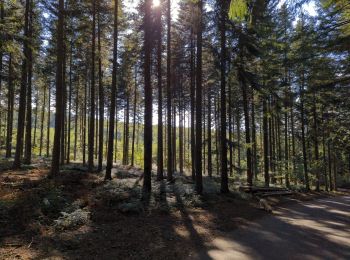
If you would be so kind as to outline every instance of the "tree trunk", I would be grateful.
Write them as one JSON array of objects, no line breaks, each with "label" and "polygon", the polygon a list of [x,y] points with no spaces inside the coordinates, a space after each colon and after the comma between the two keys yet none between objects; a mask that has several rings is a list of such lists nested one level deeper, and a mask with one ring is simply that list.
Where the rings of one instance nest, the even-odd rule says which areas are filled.
[{"label": "tree trunk", "polygon": [[13,75],[12,56],[11,52],[9,55],[9,59],[8,70],[9,70],[8,75],[8,99],[7,128],[6,150],[6,156],[7,158],[11,157],[12,151],[12,144],[13,124],[14,104],[14,96]]},{"label": "tree trunk", "polygon": [[133,125],[132,142],[132,146],[131,161],[131,165],[134,166],[135,148],[135,141],[136,123],[136,113],[137,95],[137,75],[136,64],[135,67],[135,78],[134,95],[133,113]]},{"label": "tree trunk", "polygon": [[92,171],[94,166],[93,155],[94,149],[94,145],[95,117],[95,47],[96,29],[95,31],[96,24],[95,26],[96,21],[95,16],[96,18],[96,5],[95,0],[92,0],[92,39],[91,60],[91,76],[90,109],[90,116],[89,127],[88,158],[88,171]]},{"label": "tree trunk", "polygon": [[[23,52],[24,56],[22,61],[21,74],[21,81],[19,97],[18,121],[17,125],[17,129],[16,148],[14,161],[13,166],[14,170],[21,166],[21,161],[23,146],[24,131],[25,123],[26,98],[27,92],[28,70],[29,54],[30,56],[28,42],[27,40],[23,42]],[[24,37],[29,38],[29,26],[30,4],[30,0],[26,0],[25,4],[24,31]]]},{"label": "tree trunk", "polygon": [[126,105],[124,122],[125,126],[124,131],[124,140],[123,159],[123,163],[124,165],[128,165],[129,163],[129,159],[128,155],[129,149],[129,109],[129,95],[127,92],[126,97]]},{"label": "tree trunk", "polygon": [[220,78],[221,86],[220,88],[221,98],[220,125],[220,141],[221,147],[220,145],[221,151],[221,187],[220,189],[221,193],[229,193],[228,184],[227,156],[226,131],[226,59],[227,61],[226,52],[226,16],[227,12],[223,1],[221,6],[219,27],[220,33],[220,43],[221,47],[220,60]]},{"label": "tree trunk", "polygon": [[328,193],[329,190],[327,174],[327,169],[326,150],[325,132],[324,125],[324,121],[322,117],[323,132],[322,130],[322,138],[323,154],[323,166],[325,186],[325,189]]},{"label": "tree trunk", "polygon": [[171,119],[172,121],[171,110],[172,106],[171,79],[171,5],[170,0],[167,0],[167,149],[168,153],[167,158],[167,180],[172,182],[173,178],[173,158],[172,139],[172,135],[171,131],[172,129],[171,123],[172,125]]},{"label": "tree trunk", "polygon": [[257,180],[258,170],[257,150],[257,148],[256,131],[255,116],[255,111],[254,94],[254,90],[252,90],[251,107],[252,128],[252,175],[253,175],[255,180]]},{"label": "tree trunk", "polygon": [[78,130],[78,117],[79,113],[78,100],[78,95],[79,91],[77,88],[76,92],[75,103],[75,116],[74,121],[75,119],[74,128],[75,126],[74,139],[74,156],[73,154],[74,161],[76,161],[77,147],[77,142],[78,136],[77,138]]},{"label": "tree trunk", "polygon": [[112,180],[111,173],[112,166],[113,160],[113,155],[114,133],[115,120],[116,108],[116,99],[117,77],[117,62],[118,40],[118,0],[113,0],[115,1],[114,14],[114,29],[113,38],[114,42],[113,53],[113,59],[112,82],[111,95],[110,116],[109,121],[108,140],[107,163],[106,167],[105,180]]},{"label": "tree trunk", "polygon": [[47,128],[47,135],[46,152],[46,157],[49,157],[50,152],[50,126],[51,116],[51,112],[50,107],[51,109],[51,89],[49,85],[48,90],[48,111]]},{"label": "tree trunk", "polygon": [[97,16],[98,22],[98,68],[99,100],[99,138],[98,136],[99,143],[98,148],[99,146],[98,155],[98,172],[102,171],[103,151],[104,129],[104,94],[103,83],[102,76],[103,78],[102,69],[102,61],[101,56],[102,58],[101,47],[101,36],[100,15],[100,2],[98,2],[99,6],[98,7],[98,18]]},{"label": "tree trunk", "polygon": [[241,124],[240,111],[238,106],[237,104],[236,111],[236,119],[237,137],[237,165],[239,173],[241,173],[241,139]]},{"label": "tree trunk", "polygon": [[320,189],[320,177],[319,161],[319,153],[318,134],[317,113],[316,104],[316,95],[314,92],[313,99],[313,118],[314,144],[314,149],[316,165],[316,191],[319,191]]},{"label": "tree trunk", "polygon": [[305,130],[305,124],[304,105],[304,73],[303,76],[302,82],[300,86],[300,96],[301,116],[301,121],[302,141],[302,147],[303,159],[304,175],[306,191],[310,189],[309,184],[309,180],[307,164],[307,153],[306,149]]},{"label": "tree trunk", "polygon": [[88,74],[88,69],[86,65],[86,75],[84,87],[84,99],[83,116],[83,126],[82,131],[83,129],[82,138],[83,139],[82,141],[83,165],[86,165],[86,128],[87,102],[87,98],[88,82],[88,77],[87,72]]},{"label": "tree trunk", "polygon": [[203,9],[203,4],[202,0],[199,0],[197,4],[198,4],[198,16],[199,22],[198,20],[197,37],[197,58],[196,81],[196,138],[195,157],[196,185],[196,189],[197,193],[201,194],[203,190],[202,177],[202,35],[203,19],[202,15]]},{"label": "tree trunk", "polygon": [[57,36],[57,50],[56,48],[57,56],[57,61],[56,84],[56,107],[55,126],[55,130],[53,152],[51,168],[51,172],[50,174],[52,177],[56,176],[59,172],[60,149],[62,122],[62,111],[63,101],[62,97],[63,87],[63,58],[62,51],[64,47],[63,37],[64,33],[63,29],[64,25],[64,0],[59,0],[58,13]]},{"label": "tree trunk", "polygon": [[212,107],[211,100],[211,90],[209,87],[208,94],[208,111],[207,120],[208,118],[207,127],[207,131],[208,149],[208,176],[211,177],[212,177],[212,140],[211,135],[212,137],[211,127],[212,123],[211,122],[211,115],[212,117],[211,110],[211,105]]},{"label": "tree trunk", "polygon": [[191,119],[191,127],[190,125],[191,131],[190,136],[191,144],[191,168],[192,180],[195,180],[195,78],[194,69],[195,71],[194,65],[195,53],[194,46],[194,42],[193,38],[194,38],[193,28],[191,26],[190,47],[190,99]]},{"label": "tree trunk", "polygon": [[69,74],[69,91],[68,104],[69,108],[68,113],[68,120],[67,141],[67,145],[66,161],[68,165],[70,162],[70,153],[71,135],[71,119],[72,101],[72,65],[73,61],[72,57],[73,51],[73,44],[71,41],[70,48],[70,55]]},{"label": "tree trunk", "polygon": [[[144,31],[144,49],[145,53],[144,62],[145,101],[144,130],[144,176],[143,189],[146,193],[151,191],[151,182],[152,160],[152,96],[151,73],[151,40],[152,34],[151,27],[152,29],[151,20],[151,0],[146,0],[145,3]],[[168,6],[168,15],[170,12],[170,3]],[[170,24],[170,15],[169,15],[168,20],[169,18],[168,24]],[[170,28],[167,29],[170,30]]]},{"label": "tree trunk", "polygon": [[251,161],[252,157],[251,152],[251,145],[250,132],[249,113],[249,106],[247,92],[247,86],[244,81],[240,81],[241,89],[242,89],[243,101],[244,116],[245,126],[245,134],[247,149],[246,147],[247,167],[247,182],[249,186],[253,186],[252,177],[252,168],[251,170],[252,165]]},{"label": "tree trunk", "polygon": [[34,132],[32,144],[33,147],[36,147],[36,138],[37,140],[36,136],[37,130],[38,112],[38,107],[39,99],[38,92],[37,90],[36,97],[36,103],[35,101],[36,107],[35,105],[35,110],[34,115],[35,113],[34,122]]},{"label": "tree trunk", "polygon": [[266,98],[264,98],[263,101],[263,140],[264,160],[264,176],[265,186],[268,187],[269,187],[270,180],[269,171],[269,148],[268,127],[268,118],[267,105]]},{"label": "tree trunk", "polygon": [[43,141],[43,137],[44,133],[43,134],[44,128],[45,113],[46,101],[46,87],[44,87],[44,94],[42,108],[41,118],[40,133],[40,137],[39,152],[39,156],[42,156]]}]

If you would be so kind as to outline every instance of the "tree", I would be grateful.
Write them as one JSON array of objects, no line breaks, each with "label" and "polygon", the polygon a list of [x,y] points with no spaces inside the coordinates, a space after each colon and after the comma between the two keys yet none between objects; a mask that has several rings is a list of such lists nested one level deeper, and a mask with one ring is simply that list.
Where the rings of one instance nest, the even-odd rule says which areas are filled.
[{"label": "tree", "polygon": [[202,0],[199,0],[197,4],[198,10],[197,38],[197,48],[196,79],[196,124],[195,130],[196,142],[195,153],[196,189],[197,193],[201,194],[203,190],[202,175],[202,29],[203,25],[202,22],[203,4]]},{"label": "tree", "polygon": [[64,30],[63,31],[64,25],[64,0],[59,0],[58,5],[58,12],[57,35],[57,44],[56,55],[57,59],[56,64],[57,62],[56,71],[56,105],[55,126],[54,143],[52,155],[51,171],[50,174],[54,178],[59,172],[59,163],[61,152],[61,148],[60,143],[61,145],[62,131],[62,121],[63,113],[62,115],[63,101],[63,74],[64,76],[63,69],[63,56],[62,54],[64,42],[63,40]]},{"label": "tree", "polygon": [[94,164],[93,160],[94,142],[95,117],[95,53],[96,31],[96,5],[95,0],[92,0],[92,38],[91,59],[91,79],[90,100],[90,110],[89,131],[89,139],[88,146],[89,144],[88,153],[88,167],[89,171],[92,171]]},{"label": "tree", "polygon": [[221,55],[220,53],[221,59],[220,71],[221,79],[221,113],[220,111],[221,116],[220,120],[221,124],[220,134],[221,156],[221,192],[226,193],[229,191],[228,186],[227,152],[226,138],[226,77],[226,21],[226,17],[227,11],[225,1],[221,1],[220,6],[220,18],[219,25],[220,35]]},{"label": "tree", "polygon": [[167,80],[166,84],[167,96],[167,180],[172,182],[173,178],[173,163],[172,134],[171,129],[172,131],[172,120],[171,109],[172,105],[171,100],[172,102],[171,83],[171,4],[170,0],[167,0]]},{"label": "tree", "polygon": [[115,125],[116,103],[116,99],[117,77],[117,66],[118,44],[118,0],[115,0],[114,5],[114,24],[113,29],[114,27],[113,36],[113,63],[112,76],[111,97],[110,110],[109,119],[108,140],[107,161],[105,177],[105,180],[112,180],[111,172],[113,160],[114,130]]},{"label": "tree", "polygon": [[151,74],[151,36],[151,0],[145,0],[145,5],[144,28],[144,50],[145,54],[144,61],[144,67],[145,101],[145,109],[144,132],[144,176],[143,189],[147,192],[151,191],[151,182],[152,160],[152,97]]},{"label": "tree", "polygon": [[164,177],[163,168],[163,112],[162,114],[163,106],[163,98],[162,93],[163,95],[162,82],[162,15],[161,6],[159,5],[156,10],[156,14],[157,32],[157,73],[158,95],[158,139],[157,144],[158,142],[157,159],[157,179],[161,181]]},{"label": "tree", "polygon": [[[28,64],[30,56],[28,42],[25,40],[23,43],[23,51],[24,57],[22,62],[21,71],[21,80],[20,93],[19,102],[18,117],[17,130],[16,145],[16,149],[15,156],[13,164],[13,168],[19,168],[21,165],[21,159],[23,147],[23,142],[25,122],[26,98],[27,89],[28,71]],[[24,36],[29,40],[29,24],[30,6],[31,8],[30,0],[26,0],[25,4],[24,29]]]}]

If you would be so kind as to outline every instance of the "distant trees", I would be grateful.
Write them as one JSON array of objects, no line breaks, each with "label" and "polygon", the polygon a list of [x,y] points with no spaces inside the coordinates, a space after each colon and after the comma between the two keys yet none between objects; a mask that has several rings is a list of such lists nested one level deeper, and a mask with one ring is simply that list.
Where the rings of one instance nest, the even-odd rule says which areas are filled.
[{"label": "distant trees", "polygon": [[29,164],[38,157],[52,157],[51,176],[58,175],[60,165],[74,161],[82,161],[89,171],[106,169],[105,180],[112,179],[113,162],[144,167],[144,190],[151,191],[152,166],[157,165],[157,180],[162,181],[166,174],[167,181],[173,182],[177,174],[190,174],[198,194],[203,193],[203,177],[220,176],[222,193],[228,192],[234,179],[249,185],[280,185],[310,189],[335,189],[337,185],[349,179],[350,165],[348,159],[350,154],[348,126],[349,122],[348,89],[349,60],[347,40],[349,36],[348,7],[343,1],[324,1],[314,17],[307,14],[300,1],[278,5],[276,1],[249,1],[241,0],[206,2],[181,1],[176,12],[172,11],[170,0],[160,1],[159,5],[147,0],[137,7],[125,8],[123,2],[86,0],[77,2],[61,0],[39,4],[31,0],[15,3],[0,0],[0,145],[7,159],[14,155],[13,168],[20,168],[22,163]]}]

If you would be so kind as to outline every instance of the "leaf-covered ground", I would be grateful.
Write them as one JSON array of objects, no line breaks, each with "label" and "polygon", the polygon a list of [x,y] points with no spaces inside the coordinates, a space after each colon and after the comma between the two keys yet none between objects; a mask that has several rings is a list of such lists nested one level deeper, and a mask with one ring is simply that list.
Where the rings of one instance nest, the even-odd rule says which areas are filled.
[{"label": "leaf-covered ground", "polygon": [[[0,259],[7,259],[174,259],[183,259],[190,258],[206,247],[207,243],[221,233],[230,231],[242,225],[248,225],[257,218],[267,213],[259,209],[256,201],[248,195],[233,191],[227,195],[219,195],[219,180],[204,178],[205,195],[200,196],[194,193],[192,180],[188,177],[176,174],[175,183],[153,181],[153,192],[148,195],[142,193],[142,169],[120,166],[114,169],[113,180],[104,183],[103,174],[87,173],[85,168],[77,164],[64,166],[59,177],[54,180],[47,179],[48,169],[43,161],[33,166],[26,166],[22,171],[3,170],[0,174]],[[279,199],[270,203],[280,203]],[[231,190],[235,188],[232,183]]]}]

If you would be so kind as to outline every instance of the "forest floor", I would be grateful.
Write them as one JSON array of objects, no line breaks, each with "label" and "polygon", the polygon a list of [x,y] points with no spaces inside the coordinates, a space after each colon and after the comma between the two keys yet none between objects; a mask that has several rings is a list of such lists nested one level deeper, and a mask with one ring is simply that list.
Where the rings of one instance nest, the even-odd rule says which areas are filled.
[{"label": "forest floor", "polygon": [[[174,183],[152,181],[153,189],[149,197],[142,193],[142,171],[138,168],[117,166],[113,171],[113,180],[109,182],[103,181],[103,174],[87,173],[85,168],[78,164],[72,164],[64,166],[59,177],[53,180],[46,178],[49,171],[48,165],[42,160],[34,165],[24,166],[22,170],[15,171],[4,168],[0,171],[0,259],[183,259],[200,257],[205,247],[217,238],[238,228],[254,225],[255,221],[269,214],[259,208],[257,200],[247,194],[234,191],[226,195],[219,194],[219,179],[204,177],[204,194],[200,196],[194,193],[192,178],[176,174]],[[327,196],[323,193],[298,193],[291,198],[277,198],[268,200],[273,205],[283,205],[292,201],[309,200],[316,197]],[[238,188],[232,183],[231,190]]]}]

